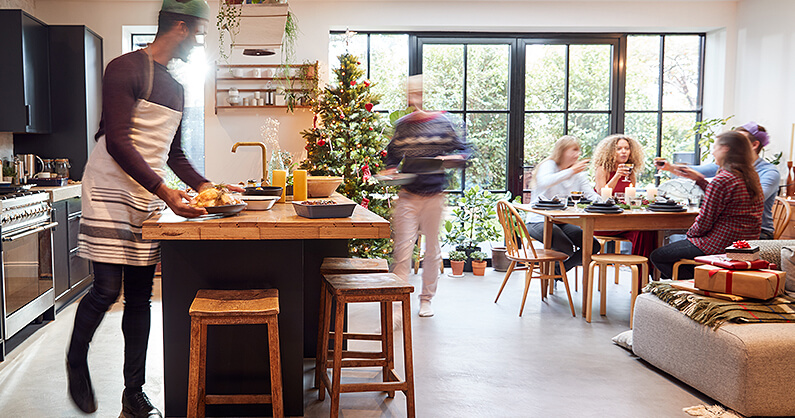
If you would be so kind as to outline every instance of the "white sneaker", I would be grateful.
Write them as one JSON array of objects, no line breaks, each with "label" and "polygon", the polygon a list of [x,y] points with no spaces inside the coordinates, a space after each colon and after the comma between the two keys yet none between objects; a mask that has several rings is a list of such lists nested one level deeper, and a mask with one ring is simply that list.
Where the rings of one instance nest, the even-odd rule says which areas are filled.
[{"label": "white sneaker", "polygon": [[431,306],[431,302],[429,301],[424,300],[420,302],[419,316],[422,317],[430,317],[434,316],[434,312]]},{"label": "white sneaker", "polygon": [[393,321],[392,319],[393,330],[398,331],[396,330],[401,330],[403,326],[403,322],[402,309],[401,303],[392,303],[392,311]]}]

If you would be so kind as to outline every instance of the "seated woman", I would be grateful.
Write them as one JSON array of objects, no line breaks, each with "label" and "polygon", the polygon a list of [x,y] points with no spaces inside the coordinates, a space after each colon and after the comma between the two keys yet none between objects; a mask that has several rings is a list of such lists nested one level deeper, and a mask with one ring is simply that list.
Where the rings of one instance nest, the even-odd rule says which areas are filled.
[{"label": "seated woman", "polygon": [[[622,134],[615,134],[607,137],[598,144],[594,152],[593,161],[595,173],[596,190],[600,190],[604,187],[612,188],[614,193],[624,193],[627,186],[636,183],[636,170],[631,170],[624,164],[632,164],[637,168],[642,167],[644,162],[642,146],[635,139]],[[656,231],[596,231],[595,235],[621,237],[630,241],[632,245],[632,254],[648,257],[656,247]],[[649,272],[653,271],[650,264]]]},{"label": "seated woman", "polygon": [[[720,169],[713,180],[707,183],[703,176],[689,167],[684,166],[677,169],[678,175],[694,180],[706,192],[699,213],[687,234],[687,239],[675,242],[654,250],[651,254],[652,263],[661,271],[664,278],[671,279],[673,264],[681,259],[691,259],[697,256],[724,253],[726,248],[737,240],[753,240],[759,237],[764,206],[763,193],[758,176],[754,168],[755,156],[748,138],[740,132],[730,131],[718,135],[712,150],[713,156]],[[680,278],[693,278],[693,266],[681,266]]]},{"label": "seated woman", "polygon": [[[540,197],[551,199],[556,196],[565,201],[572,191],[583,191],[583,197],[593,200],[599,197],[592,188],[584,172],[588,164],[588,160],[579,160],[581,151],[579,141],[573,136],[563,136],[556,143],[550,156],[539,164],[534,174],[535,187],[532,194],[531,204],[536,203]],[[563,224],[553,226],[552,239],[552,249],[566,254],[570,257],[564,262],[564,267],[568,270],[582,264],[582,229],[573,225]],[[528,232],[535,239],[543,242],[544,228],[544,216],[530,213],[527,219]],[[594,240],[593,245],[593,253],[599,252],[600,247],[598,241]]]}]

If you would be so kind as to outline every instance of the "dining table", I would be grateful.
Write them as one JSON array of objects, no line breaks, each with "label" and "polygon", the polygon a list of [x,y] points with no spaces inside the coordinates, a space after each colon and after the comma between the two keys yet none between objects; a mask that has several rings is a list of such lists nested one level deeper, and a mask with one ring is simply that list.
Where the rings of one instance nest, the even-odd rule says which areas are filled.
[{"label": "dining table", "polygon": [[[692,225],[699,212],[697,208],[689,207],[683,212],[656,212],[645,208],[625,210],[621,213],[610,214],[590,212],[572,207],[560,210],[547,210],[537,209],[528,204],[514,204],[517,209],[537,214],[544,217],[544,233],[543,242],[545,250],[552,248],[552,228],[554,224],[569,224],[578,226],[583,230],[582,257],[583,272],[582,277],[582,313],[586,314],[587,290],[589,275],[588,266],[592,260],[594,231],[625,231],[636,230],[657,232],[657,247],[663,246],[666,231],[685,230]],[[655,271],[655,278],[659,278],[659,272]]]}]

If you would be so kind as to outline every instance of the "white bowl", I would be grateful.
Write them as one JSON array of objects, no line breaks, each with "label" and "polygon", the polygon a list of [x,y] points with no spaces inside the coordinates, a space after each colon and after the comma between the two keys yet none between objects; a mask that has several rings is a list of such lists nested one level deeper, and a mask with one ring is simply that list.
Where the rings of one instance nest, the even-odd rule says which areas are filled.
[{"label": "white bowl", "polygon": [[241,197],[243,201],[248,204],[246,210],[258,211],[262,211],[271,209],[276,202],[280,199],[280,196],[255,196],[245,195]]}]

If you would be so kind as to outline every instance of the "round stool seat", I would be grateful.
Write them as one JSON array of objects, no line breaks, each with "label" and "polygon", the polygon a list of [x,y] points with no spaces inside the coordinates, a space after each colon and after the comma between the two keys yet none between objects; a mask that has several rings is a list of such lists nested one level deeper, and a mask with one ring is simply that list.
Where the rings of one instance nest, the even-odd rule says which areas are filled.
[{"label": "round stool seat", "polygon": [[591,257],[592,261],[597,263],[604,264],[609,263],[632,264],[638,264],[648,262],[648,260],[646,257],[637,255],[617,254],[611,254],[596,254]]}]

